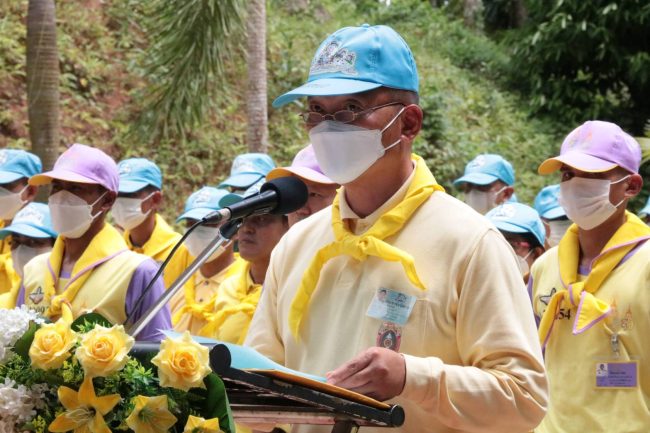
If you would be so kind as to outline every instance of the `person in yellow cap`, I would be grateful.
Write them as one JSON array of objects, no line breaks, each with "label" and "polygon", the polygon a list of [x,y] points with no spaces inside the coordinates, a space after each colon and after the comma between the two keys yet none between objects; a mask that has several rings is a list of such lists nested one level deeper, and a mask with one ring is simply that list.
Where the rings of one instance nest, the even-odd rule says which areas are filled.
[{"label": "person in yellow cap", "polygon": [[[27,151],[16,149],[0,149],[0,229],[9,226],[16,213],[35,198],[37,191],[36,187],[28,185],[28,178],[42,171],[42,165],[39,157]],[[20,276],[13,268],[11,252],[12,236],[9,234],[0,240],[0,294],[6,293],[20,281]]]},{"label": "person in yellow cap", "polygon": [[[147,255],[160,264],[167,258],[173,248],[181,238],[180,234],[173,230],[158,212],[162,204],[163,199],[162,188],[162,175],[158,166],[152,161],[142,158],[131,158],[121,161],[118,165],[120,180],[117,200],[112,208],[112,215],[116,224],[124,230],[124,239],[130,250]],[[181,246],[172,257],[164,271],[164,277],[165,287],[169,287],[180,275],[189,263],[189,253],[185,247]]]},{"label": "person in yellow cap", "polygon": [[646,432],[650,424],[650,346],[647,341],[650,330],[650,292],[648,282],[650,267],[650,227],[627,209],[629,201],[640,192],[643,182],[638,172],[641,161],[641,149],[637,141],[615,124],[602,121],[588,121],[571,132],[563,142],[559,156],[544,161],[539,168],[540,175],[559,171],[561,180],[559,202],[573,223],[555,247],[546,252],[532,265],[531,282],[534,312],[540,318],[539,338],[545,349],[545,362],[549,378],[551,398],[549,412],[535,432]]},{"label": "person in yellow cap", "polygon": [[[119,177],[116,164],[105,152],[82,144],[74,144],[59,157],[51,171],[31,177],[28,182],[34,186],[51,184],[51,191],[48,202],[53,228],[58,235],[51,251],[35,257],[25,266],[21,289],[16,300],[18,306],[23,304],[52,320],[62,317],[69,320],[89,312],[96,312],[114,324],[124,324],[130,317],[135,323],[164,292],[164,285],[161,279],[155,280],[149,291],[144,290],[153,279],[158,267],[154,261],[144,255],[129,251],[119,232],[104,221],[117,196]],[[154,341],[162,339],[162,331],[171,327],[168,308],[162,308],[135,338],[139,340]]]},{"label": "person in yellow cap", "polygon": [[[233,252],[233,244],[229,243],[214,253],[185,284],[183,288],[173,296],[169,303],[172,314],[172,323],[175,331],[182,332],[187,330],[194,335],[200,335],[200,331],[207,324],[206,319],[213,311],[214,299],[220,289],[221,284],[228,276],[236,274],[243,265],[244,261],[236,257]],[[184,221],[188,228],[212,212],[221,209],[220,202],[225,206],[239,200],[238,196],[221,202],[224,197],[233,195],[226,190],[206,186],[191,194],[186,203],[184,211],[178,218],[177,222]],[[198,227],[184,240],[191,261],[203,251],[213,239],[219,236],[219,224],[206,224]]]},{"label": "person in yellow cap", "polygon": [[[365,25],[340,29],[323,41],[312,62],[308,83],[275,99],[276,106],[307,95],[302,116],[320,167],[328,178],[341,185],[329,211],[321,211],[294,225],[282,238],[272,253],[260,300],[244,343],[284,366],[326,378],[329,383],[404,407],[405,423],[398,431],[407,433],[504,432],[528,432],[543,419],[547,402],[547,384],[532,310],[514,252],[496,228],[480,214],[444,192],[421,157],[412,154],[412,144],[422,127],[423,113],[418,103],[418,77],[414,58],[406,43],[391,27]],[[323,432],[319,426],[295,426],[291,432]],[[365,433],[385,432],[382,428],[362,427]]]},{"label": "person in yellow cap", "polygon": [[305,184],[308,190],[308,198],[307,202],[304,206],[288,215],[288,222],[290,226],[331,205],[339,185],[323,174],[322,170],[318,164],[312,145],[310,144],[297,153],[290,167],[281,167],[272,169],[267,176],[266,180],[271,180],[282,177],[292,176],[300,178]]},{"label": "person in yellow cap", "polygon": [[[232,343],[242,344],[255,311],[262,291],[262,284],[269,264],[271,253],[281,238],[289,228],[287,215],[279,215],[267,214],[253,216],[245,218],[237,235],[240,256],[245,261],[243,266],[235,273],[224,280],[215,298],[213,314],[209,316],[207,326],[201,330],[201,335]],[[264,181],[264,179],[248,189],[241,198],[256,194]],[[235,200],[232,194],[221,200]]]}]

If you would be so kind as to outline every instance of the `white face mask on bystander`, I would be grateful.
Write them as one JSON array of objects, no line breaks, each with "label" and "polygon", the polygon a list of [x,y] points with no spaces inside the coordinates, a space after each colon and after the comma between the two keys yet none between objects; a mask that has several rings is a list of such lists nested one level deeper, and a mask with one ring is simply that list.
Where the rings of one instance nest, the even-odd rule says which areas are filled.
[{"label": "white face mask on bystander", "polygon": [[568,217],[580,227],[585,230],[590,230],[600,225],[613,215],[624,200],[615,205],[610,202],[610,185],[616,184],[625,180],[631,176],[629,175],[613,182],[607,179],[597,179],[578,177],[574,177],[561,183],[560,190],[559,203],[564,209]]},{"label": "white face mask on bystander", "polygon": [[50,196],[48,202],[52,220],[52,228],[61,235],[68,238],[75,239],[81,237],[89,228],[92,223],[102,212],[100,211],[92,216],[92,207],[106,195],[107,191],[103,194],[93,203],[89,204],[84,200],[76,195],[66,190],[62,190]]}]

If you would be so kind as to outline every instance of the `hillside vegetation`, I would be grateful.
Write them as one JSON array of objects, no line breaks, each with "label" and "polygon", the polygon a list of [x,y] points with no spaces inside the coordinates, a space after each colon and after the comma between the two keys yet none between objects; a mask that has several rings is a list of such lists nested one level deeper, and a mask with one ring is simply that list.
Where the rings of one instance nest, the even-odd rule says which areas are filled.
[{"label": "hillside vegetation", "polygon": [[[307,2],[305,7],[289,10],[284,1],[272,0],[267,3],[269,92],[269,103],[278,95],[305,81],[314,50],[326,35],[343,26],[365,23],[390,25],[400,32],[413,49],[419,69],[421,102],[425,112],[425,129],[416,144],[416,151],[425,157],[438,180],[452,192],[451,181],[461,173],[466,162],[480,152],[499,152],[512,162],[517,172],[517,193],[521,201],[531,202],[541,185],[557,180],[538,177],[536,168],[540,161],[557,151],[561,138],[576,125],[554,125],[547,120],[530,118],[527,102],[504,90],[503,79],[509,60],[503,49],[482,35],[472,32],[423,1],[397,0],[388,7],[374,0]],[[57,2],[58,37],[61,64],[62,150],[64,145],[81,142],[103,148],[117,160],[132,156],[143,156],[155,160],[163,169],[168,200],[165,214],[178,215],[189,192],[204,184],[215,185],[227,175],[232,157],[245,149],[245,56],[243,35],[232,39],[233,55],[222,83],[214,83],[219,90],[207,120],[184,142],[154,142],[128,134],[132,122],[143,108],[138,97],[148,83],[142,67],[147,55],[148,39],[156,36],[143,30],[146,2],[135,0],[62,0]],[[26,0],[14,0],[0,7],[0,146],[28,147],[24,57]],[[298,102],[278,110],[270,109],[269,119],[271,154],[278,164],[287,164],[298,149],[307,143],[308,138],[297,115],[303,106]]]}]

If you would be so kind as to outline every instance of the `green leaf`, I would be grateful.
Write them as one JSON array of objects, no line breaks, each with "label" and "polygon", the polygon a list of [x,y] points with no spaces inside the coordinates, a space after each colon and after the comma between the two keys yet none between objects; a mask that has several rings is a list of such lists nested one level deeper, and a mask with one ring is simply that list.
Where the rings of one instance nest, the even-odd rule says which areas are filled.
[{"label": "green leaf", "polygon": [[25,334],[17,340],[14,346],[14,352],[16,353],[24,359],[28,361],[29,359],[29,350],[33,341],[35,333],[41,326],[35,323],[36,322],[31,322],[29,327]]},{"label": "green leaf", "polygon": [[204,380],[207,392],[204,410],[206,419],[217,417],[219,420],[220,428],[226,433],[235,433],[235,428],[232,414],[223,382],[216,373],[210,373]]},{"label": "green leaf", "polygon": [[114,325],[104,317],[97,313],[92,312],[79,316],[71,325],[71,329],[76,332],[82,332],[87,331],[93,328],[97,325],[99,325],[110,328]]}]

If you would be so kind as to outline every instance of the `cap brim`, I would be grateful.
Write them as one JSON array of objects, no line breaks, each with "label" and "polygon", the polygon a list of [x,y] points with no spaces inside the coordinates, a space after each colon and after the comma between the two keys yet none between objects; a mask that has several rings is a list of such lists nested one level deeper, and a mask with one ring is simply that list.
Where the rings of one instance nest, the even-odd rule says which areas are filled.
[{"label": "cap brim", "polygon": [[5,184],[13,182],[21,178],[28,177],[30,177],[23,174],[7,171],[0,171],[0,184]]},{"label": "cap brim", "polygon": [[224,181],[218,186],[219,188],[228,187],[232,187],[240,189],[245,189],[249,187],[257,182],[265,176],[258,173],[241,173],[228,178]]},{"label": "cap brim", "polygon": [[218,203],[221,208],[224,208],[239,202],[244,198],[242,195],[237,194],[233,193],[229,193],[221,198]]},{"label": "cap brim", "polygon": [[122,180],[119,182],[118,193],[133,193],[142,189],[150,185],[148,182],[140,181],[134,181]]},{"label": "cap brim", "polygon": [[15,234],[22,235],[27,237],[36,238],[55,238],[56,234],[53,232],[49,232],[35,227],[28,224],[15,223],[1,230],[0,231],[0,239],[2,239],[9,235]]},{"label": "cap brim", "polygon": [[335,185],[335,183],[325,175],[307,167],[284,167],[282,168],[276,168],[270,171],[266,177],[269,180],[284,177],[296,176],[300,178],[320,184]]},{"label": "cap brim", "polygon": [[33,176],[29,180],[29,185],[37,186],[42,185],[50,184],[54,179],[72,182],[92,184],[100,184],[96,181],[87,177],[71,171],[59,169],[56,169],[51,171]]},{"label": "cap brim", "polygon": [[560,169],[563,164],[584,172],[591,172],[595,173],[608,171],[615,168],[619,165],[581,152],[574,151],[570,151],[554,158],[550,158],[541,163],[538,169],[538,173],[542,175],[550,174]]},{"label": "cap brim", "polygon": [[454,186],[457,186],[463,183],[470,183],[480,185],[487,185],[496,181],[500,179],[495,176],[483,173],[470,173],[461,177],[457,179],[453,182]]},{"label": "cap brim", "polygon": [[184,213],[175,220],[178,222],[188,219],[200,220],[204,217],[211,213],[217,210],[210,208],[194,208]]},{"label": "cap brim", "polygon": [[639,215],[643,216],[650,215],[650,204],[647,204],[639,213]]},{"label": "cap brim", "polygon": [[566,216],[566,211],[565,213],[564,209],[560,206],[553,208],[545,212],[541,217],[550,220]]},{"label": "cap brim", "polygon": [[375,89],[382,86],[382,84],[352,79],[336,78],[324,78],[312,81],[305,84],[280,96],[273,101],[272,106],[276,108],[280,107],[301,97],[310,96],[330,96],[352,94],[359,93]]}]

